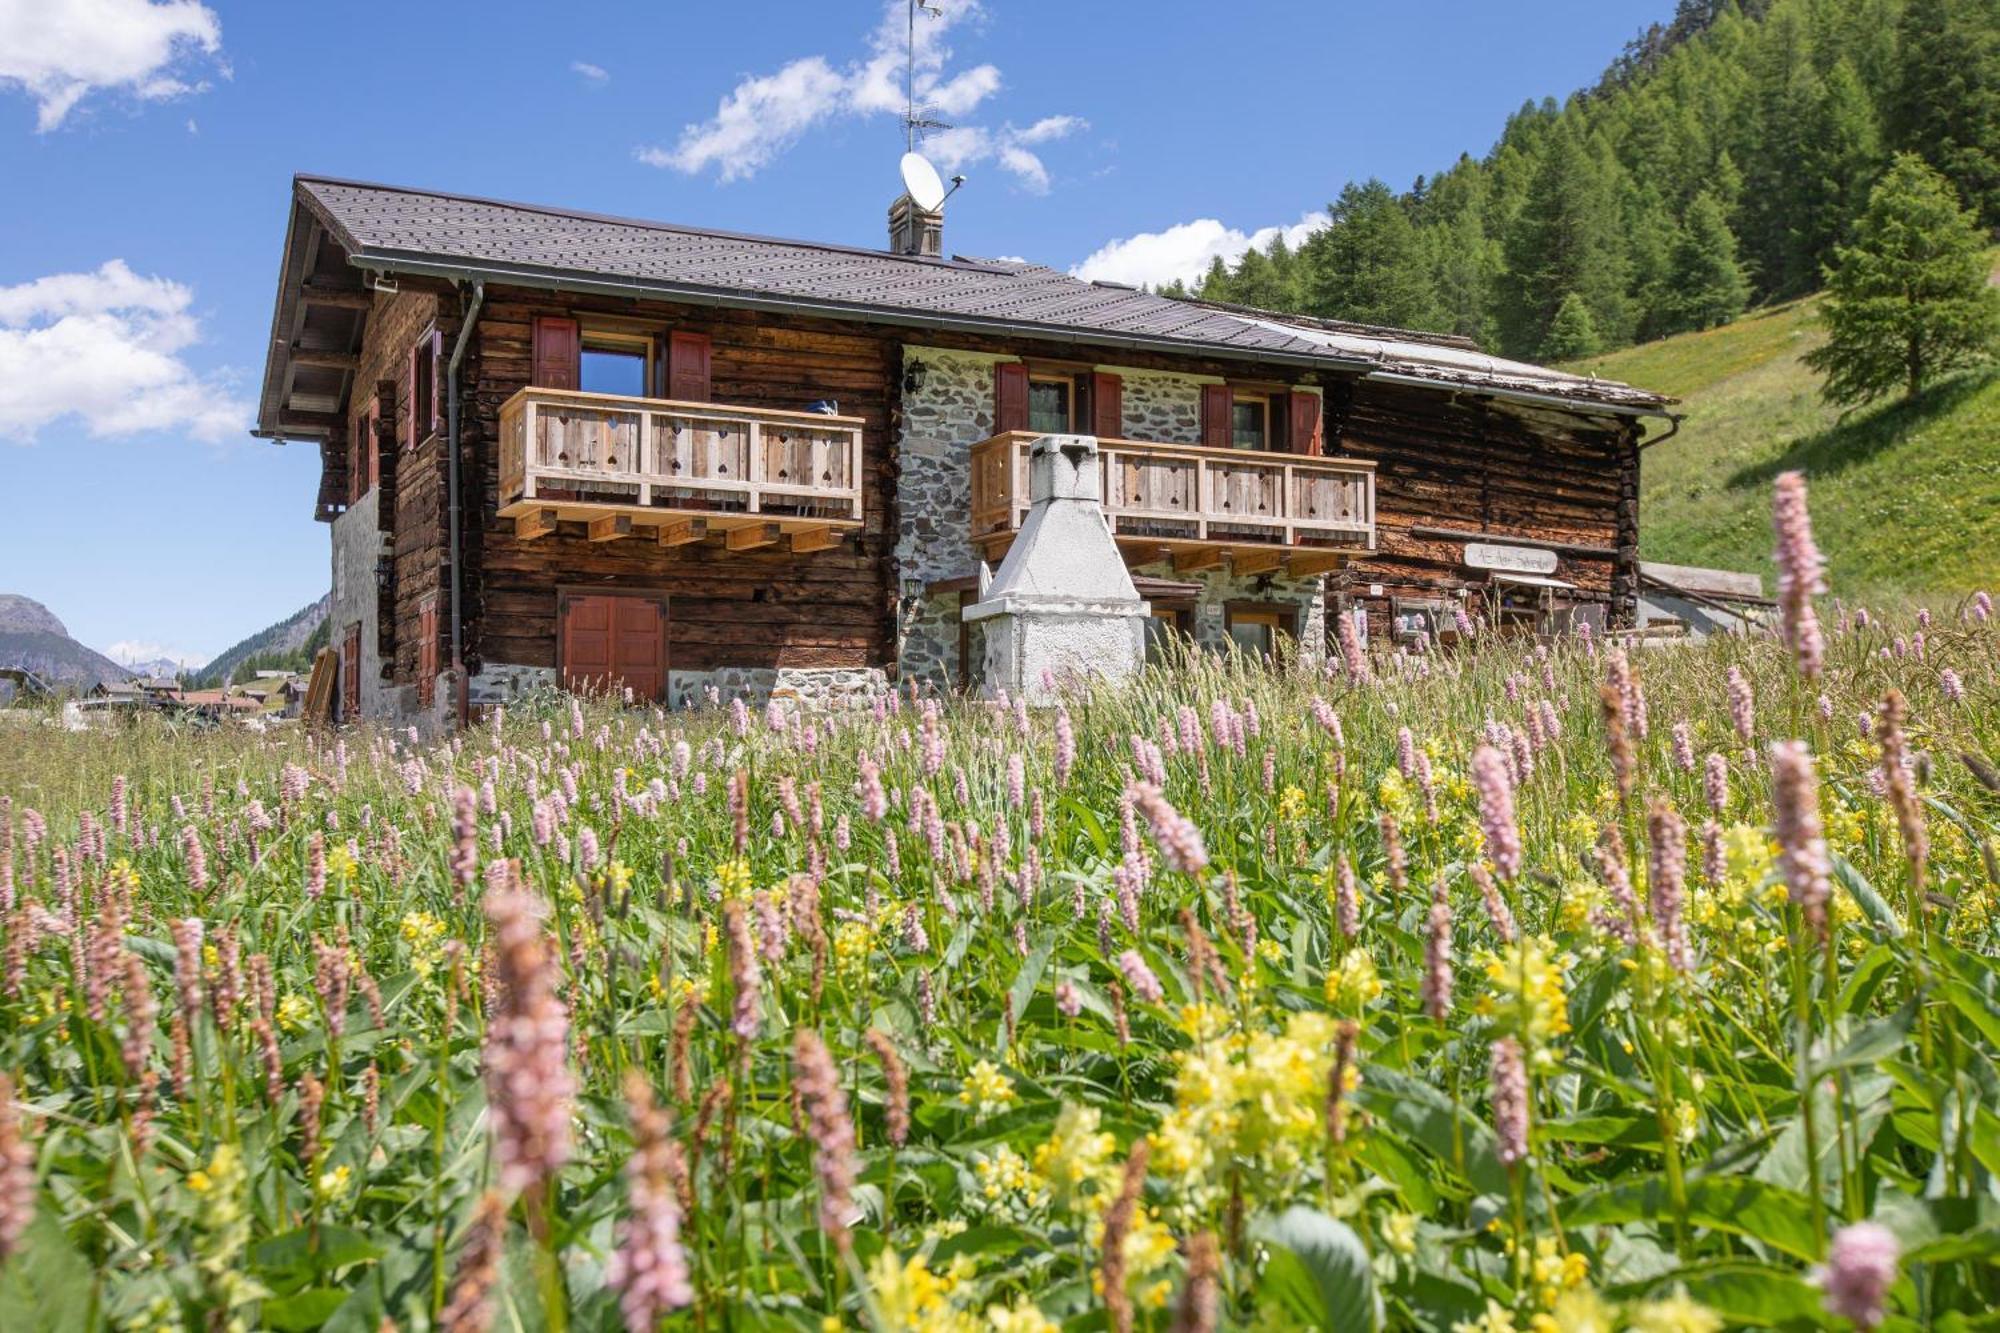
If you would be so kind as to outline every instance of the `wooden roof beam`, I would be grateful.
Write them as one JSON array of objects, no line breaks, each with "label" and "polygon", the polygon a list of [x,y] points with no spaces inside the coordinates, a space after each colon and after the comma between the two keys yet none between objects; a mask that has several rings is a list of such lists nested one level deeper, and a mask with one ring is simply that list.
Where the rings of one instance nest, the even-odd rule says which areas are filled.
[{"label": "wooden roof beam", "polygon": [[735,528],[728,532],[725,544],[730,551],[737,552],[763,548],[776,544],[782,534],[778,523],[765,522]]},{"label": "wooden roof beam", "polygon": [[589,540],[593,542],[604,542],[621,539],[630,536],[632,531],[632,521],[629,515],[613,514],[590,520],[588,527]]},{"label": "wooden roof beam", "polygon": [[514,535],[521,540],[531,540],[556,532],[557,516],[555,509],[544,508],[517,515],[514,519]]}]

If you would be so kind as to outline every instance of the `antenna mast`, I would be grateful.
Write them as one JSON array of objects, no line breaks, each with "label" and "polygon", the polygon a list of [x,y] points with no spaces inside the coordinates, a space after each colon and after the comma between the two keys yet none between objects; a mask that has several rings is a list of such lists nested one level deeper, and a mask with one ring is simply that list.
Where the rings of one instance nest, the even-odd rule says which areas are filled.
[{"label": "antenna mast", "polygon": [[908,0],[908,26],[906,52],[906,111],[903,119],[906,133],[906,151],[914,152],[922,131],[933,129],[950,129],[949,123],[924,117],[918,113],[922,110],[914,100],[914,32],[917,13],[922,10],[926,17],[934,19],[942,16],[942,7],[927,0]]}]

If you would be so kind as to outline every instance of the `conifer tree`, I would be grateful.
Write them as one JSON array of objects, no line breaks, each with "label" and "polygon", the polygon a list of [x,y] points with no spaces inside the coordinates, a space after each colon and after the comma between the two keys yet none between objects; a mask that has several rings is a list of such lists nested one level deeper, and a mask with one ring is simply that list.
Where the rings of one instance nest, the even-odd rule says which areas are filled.
[{"label": "conifer tree", "polygon": [[1807,364],[1824,374],[1822,393],[1830,402],[1862,404],[1899,389],[1912,398],[1941,373],[1989,357],[2000,338],[2000,294],[1988,285],[1982,235],[1972,214],[1961,207],[1949,182],[1915,155],[1901,154],[1873,191],[1852,245],[1839,248],[1837,262],[1829,274],[1823,318],[1830,334],[1827,343],[1806,356]]},{"label": "conifer tree", "polygon": [[1554,362],[1568,361],[1591,355],[1600,350],[1601,344],[1587,302],[1573,290],[1563,296],[1539,353],[1543,359]]},{"label": "conifer tree", "polygon": [[1551,126],[1542,146],[1542,155],[1504,244],[1506,274],[1501,284],[1503,345],[1511,352],[1533,356],[1546,342],[1562,301],[1571,294],[1579,298],[1588,310],[1595,335],[1621,329],[1625,321],[1626,267],[1614,197],[1606,187],[1598,159],[1564,118]]},{"label": "conifer tree", "polygon": [[1895,147],[1919,154],[1952,182],[1958,194],[1988,226],[2000,225],[2000,0],[1907,0],[1901,24],[1901,69],[1894,110]]},{"label": "conifer tree", "polygon": [[1301,252],[1307,261],[1313,313],[1331,318],[1399,327],[1431,328],[1437,320],[1436,298],[1426,254],[1402,202],[1378,179],[1359,185],[1349,184],[1330,208],[1330,224],[1307,242]]},{"label": "conifer tree", "polygon": [[1665,332],[1709,328],[1731,320],[1743,310],[1748,296],[1748,284],[1736,255],[1736,240],[1715,197],[1705,192],[1696,196],[1674,237],[1666,283],[1670,322]]}]

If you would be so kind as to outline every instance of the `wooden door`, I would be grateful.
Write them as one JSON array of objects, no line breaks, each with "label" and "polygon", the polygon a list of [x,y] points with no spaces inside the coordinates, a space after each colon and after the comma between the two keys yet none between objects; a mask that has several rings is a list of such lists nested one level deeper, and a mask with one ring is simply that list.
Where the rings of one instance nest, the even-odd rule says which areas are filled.
[{"label": "wooden door", "polygon": [[630,691],[636,700],[657,701],[664,697],[666,682],[666,621],[663,600],[652,595],[564,593],[559,600],[559,657],[564,688],[581,691]]}]

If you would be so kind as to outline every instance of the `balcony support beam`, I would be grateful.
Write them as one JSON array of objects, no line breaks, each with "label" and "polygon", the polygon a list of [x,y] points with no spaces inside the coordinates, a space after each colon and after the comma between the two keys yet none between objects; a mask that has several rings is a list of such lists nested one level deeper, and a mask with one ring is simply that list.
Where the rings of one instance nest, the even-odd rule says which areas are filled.
[{"label": "balcony support beam", "polygon": [[621,514],[603,516],[589,521],[589,539],[593,542],[604,542],[621,539],[630,536],[632,531],[632,522],[630,516]]},{"label": "balcony support beam", "polygon": [[1222,565],[1226,550],[1220,546],[1205,546],[1182,551],[1173,556],[1173,568],[1178,572],[1194,572],[1214,568]]},{"label": "balcony support beam", "polygon": [[775,523],[758,523],[734,528],[728,532],[726,539],[727,550],[738,552],[758,549],[774,545],[778,542],[781,534],[780,526]]},{"label": "balcony support beam", "polygon": [[520,540],[532,540],[556,532],[557,514],[554,509],[542,508],[517,515],[514,519],[514,536]]},{"label": "balcony support beam", "polygon": [[664,524],[657,529],[657,540],[660,547],[671,548],[703,541],[708,535],[708,525],[706,519],[697,518],[679,522]]},{"label": "balcony support beam", "polygon": [[842,534],[826,526],[798,530],[792,533],[790,539],[790,548],[793,554],[807,554],[834,548],[841,544]]},{"label": "balcony support beam", "polygon": [[1283,548],[1278,547],[1268,550],[1253,550],[1235,549],[1230,552],[1229,561],[1232,573],[1239,576],[1247,576],[1271,572],[1280,568],[1285,556]]},{"label": "balcony support beam", "polygon": [[1347,558],[1343,553],[1313,551],[1309,552],[1294,552],[1285,558],[1285,569],[1287,573],[1300,576],[1311,576],[1325,573],[1340,567],[1345,563]]}]

